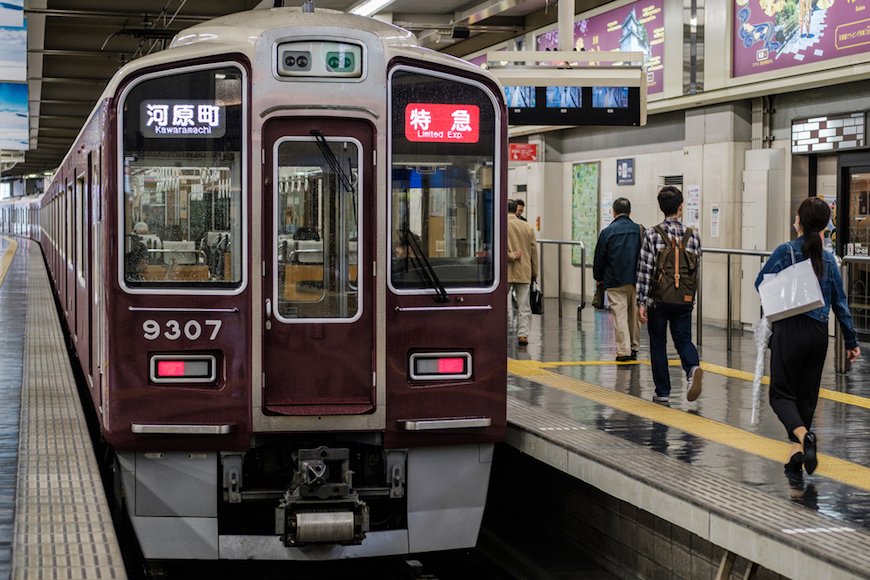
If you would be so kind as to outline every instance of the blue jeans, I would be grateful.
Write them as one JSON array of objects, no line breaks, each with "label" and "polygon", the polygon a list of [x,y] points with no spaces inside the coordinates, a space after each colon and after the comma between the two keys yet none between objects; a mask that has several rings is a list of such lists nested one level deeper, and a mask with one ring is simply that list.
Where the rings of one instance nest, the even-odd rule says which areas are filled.
[{"label": "blue jeans", "polygon": [[660,303],[648,309],[648,328],[650,348],[651,363],[656,395],[660,397],[668,397],[671,389],[667,353],[667,327],[669,323],[672,338],[687,377],[691,368],[699,365],[699,357],[696,347],[691,341],[691,316],[694,305],[681,305]]}]

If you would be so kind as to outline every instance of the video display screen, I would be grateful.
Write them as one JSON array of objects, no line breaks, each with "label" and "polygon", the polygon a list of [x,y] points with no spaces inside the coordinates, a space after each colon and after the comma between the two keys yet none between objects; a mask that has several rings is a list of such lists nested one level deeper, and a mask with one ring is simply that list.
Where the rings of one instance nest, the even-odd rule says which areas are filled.
[{"label": "video display screen", "polygon": [[612,86],[583,87],[554,85],[552,86],[508,86],[504,88],[509,120],[510,125],[585,125],[640,126],[641,110],[640,87]]},{"label": "video display screen", "polygon": [[534,108],[536,105],[536,87],[530,86],[509,86],[505,88],[506,103],[509,108]]},{"label": "video display screen", "polygon": [[582,105],[582,98],[581,87],[571,86],[548,86],[546,89],[546,108],[580,108]]},{"label": "video display screen", "polygon": [[597,86],[592,88],[592,106],[596,108],[628,108],[629,104],[629,91],[628,87]]}]

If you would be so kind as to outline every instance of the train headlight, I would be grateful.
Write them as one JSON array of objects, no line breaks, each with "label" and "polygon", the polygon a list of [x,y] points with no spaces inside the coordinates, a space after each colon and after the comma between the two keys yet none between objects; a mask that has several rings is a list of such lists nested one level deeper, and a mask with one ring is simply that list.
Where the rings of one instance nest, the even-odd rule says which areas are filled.
[{"label": "train headlight", "polygon": [[412,380],[460,380],[469,379],[472,374],[472,355],[468,352],[435,352],[431,353],[414,353],[410,355],[410,374]]},{"label": "train headlight", "polygon": [[215,383],[217,362],[215,355],[197,354],[155,354],[150,356],[150,378],[152,382],[157,384],[170,383],[198,383],[202,384]]}]

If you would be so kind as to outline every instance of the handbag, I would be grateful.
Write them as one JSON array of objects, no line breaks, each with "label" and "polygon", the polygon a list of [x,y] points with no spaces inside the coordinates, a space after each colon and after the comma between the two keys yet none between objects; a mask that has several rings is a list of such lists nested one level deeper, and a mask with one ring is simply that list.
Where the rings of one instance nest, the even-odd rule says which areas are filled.
[{"label": "handbag", "polygon": [[592,306],[597,309],[608,310],[610,309],[605,303],[605,288],[603,283],[597,283],[595,293],[592,302]]},{"label": "handbag", "polygon": [[767,275],[758,288],[764,315],[772,322],[807,312],[825,306],[819,281],[809,259],[796,263],[793,249],[789,243],[789,248],[791,255],[792,265],[772,276]]},{"label": "handbag", "polygon": [[531,283],[529,298],[530,307],[533,314],[540,315],[543,311],[543,295],[536,281]]}]

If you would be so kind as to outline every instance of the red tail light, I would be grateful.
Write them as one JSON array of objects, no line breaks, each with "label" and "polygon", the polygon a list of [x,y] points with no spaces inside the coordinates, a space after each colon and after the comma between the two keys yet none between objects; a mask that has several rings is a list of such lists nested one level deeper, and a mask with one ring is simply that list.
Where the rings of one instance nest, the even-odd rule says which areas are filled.
[{"label": "red tail light", "polygon": [[472,374],[472,355],[467,352],[438,352],[436,353],[413,353],[410,357],[410,372],[412,380],[434,380],[457,379],[469,379]]},{"label": "red tail light", "polygon": [[150,356],[150,378],[152,383],[213,383],[216,379],[216,359],[215,355],[195,354],[156,354]]}]

